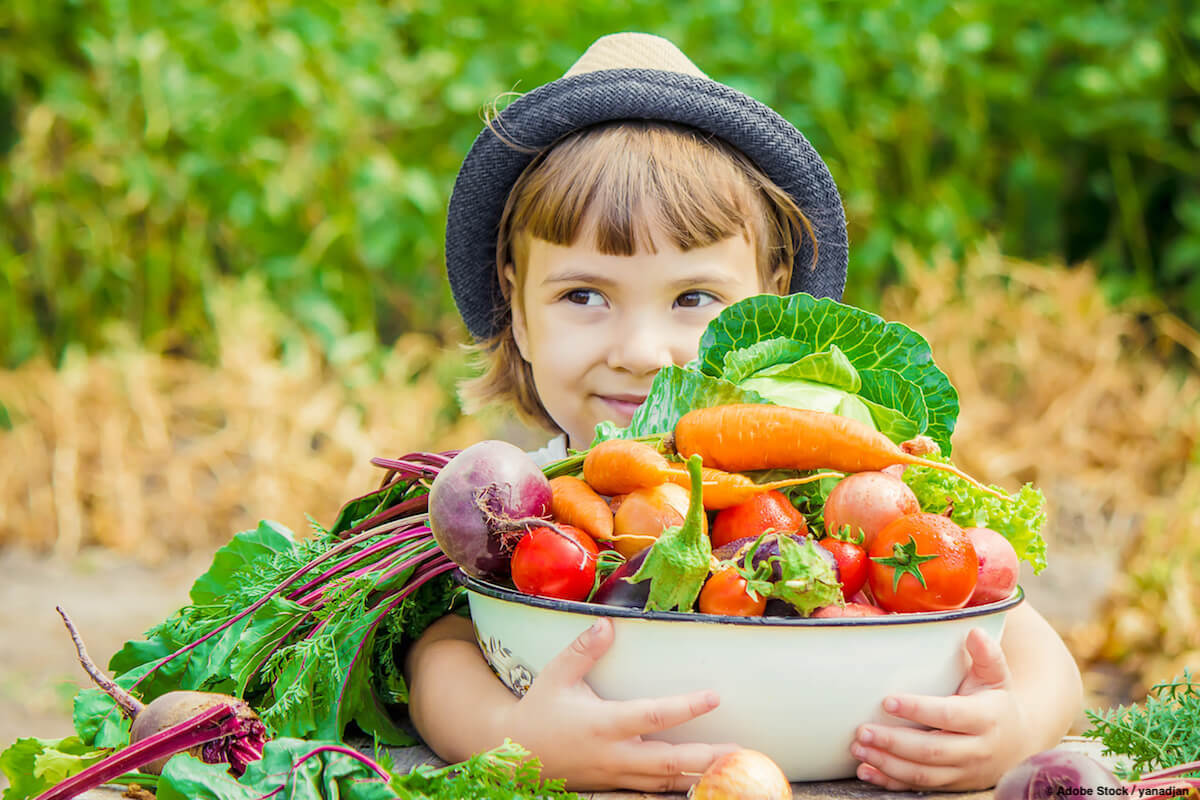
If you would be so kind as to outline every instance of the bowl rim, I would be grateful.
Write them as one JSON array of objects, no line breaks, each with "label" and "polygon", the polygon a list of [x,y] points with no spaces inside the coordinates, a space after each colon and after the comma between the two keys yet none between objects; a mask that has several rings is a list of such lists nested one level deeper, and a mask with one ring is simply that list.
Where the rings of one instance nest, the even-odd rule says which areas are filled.
[{"label": "bowl rim", "polygon": [[626,607],[567,600],[524,594],[519,591],[478,579],[467,574],[459,568],[451,572],[454,580],[469,591],[490,598],[539,608],[589,616],[689,622],[707,624],[727,624],[764,627],[836,627],[919,624],[983,616],[1009,610],[1022,602],[1026,596],[1020,584],[1009,597],[992,603],[934,612],[899,612],[867,617],[746,617],[674,611],[647,611]]}]

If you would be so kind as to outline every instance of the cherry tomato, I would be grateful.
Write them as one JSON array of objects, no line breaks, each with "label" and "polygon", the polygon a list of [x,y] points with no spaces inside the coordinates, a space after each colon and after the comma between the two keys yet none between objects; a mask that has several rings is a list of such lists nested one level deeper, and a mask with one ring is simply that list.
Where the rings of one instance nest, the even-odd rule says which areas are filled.
[{"label": "cherry tomato", "polygon": [[868,564],[866,552],[862,545],[839,537],[829,536],[817,542],[831,553],[836,561],[844,599],[848,600],[861,590],[867,580]]},{"label": "cherry tomato", "polygon": [[945,516],[928,513],[916,513],[899,517],[879,531],[869,548],[868,583],[876,604],[888,611],[901,612],[936,611],[961,608],[968,602],[976,586],[978,570],[978,558],[970,539],[962,528]]},{"label": "cherry tomato", "polygon": [[703,587],[698,599],[700,613],[736,616],[762,616],[767,602],[766,597],[762,595],[751,596],[745,579],[733,567],[725,567],[712,574]]},{"label": "cherry tomato", "polygon": [[594,585],[598,550],[595,541],[580,529],[566,524],[557,524],[560,533],[549,527],[534,528],[522,537],[513,552],[511,560],[512,577],[515,585],[523,593],[568,600],[585,600]]},{"label": "cherry tomato", "polygon": [[714,549],[734,540],[748,537],[755,538],[771,528],[780,533],[795,532],[805,536],[808,530],[805,518],[782,493],[776,490],[769,490],[755,495],[752,499],[718,512],[713,522],[711,537]]}]

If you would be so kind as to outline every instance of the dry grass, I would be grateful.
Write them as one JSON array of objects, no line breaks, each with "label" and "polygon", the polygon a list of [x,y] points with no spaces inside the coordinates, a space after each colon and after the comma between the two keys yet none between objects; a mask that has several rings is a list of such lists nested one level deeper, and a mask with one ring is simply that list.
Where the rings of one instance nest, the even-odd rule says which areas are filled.
[{"label": "dry grass", "polygon": [[375,366],[352,356],[335,368],[318,355],[318,349],[252,287],[245,285],[220,293],[211,306],[222,334],[218,363],[212,366],[165,357],[124,345],[102,356],[69,358],[59,371],[39,362],[0,375],[0,397],[15,422],[13,430],[0,433],[0,544],[68,557],[85,547],[98,546],[134,555],[152,564],[174,553],[211,549],[262,518],[278,519],[300,534],[309,530],[306,513],[328,525],[343,502],[375,486],[383,472],[368,463],[373,456],[462,446],[483,437],[477,422],[450,423],[448,394],[434,375],[447,361],[432,338],[407,335]]},{"label": "dry grass", "polygon": [[1114,307],[1106,301],[1090,269],[1049,268],[1011,260],[984,249],[961,266],[942,258],[930,264],[908,258],[908,282],[886,293],[882,315],[905,322],[928,337],[936,359],[958,389],[962,408],[954,438],[956,461],[973,474],[1012,489],[1030,480],[1047,494],[1049,558],[1053,564],[1056,554],[1107,551],[1116,554],[1117,579],[1098,615],[1064,634],[1081,663],[1114,665],[1130,679],[1128,690],[1139,696],[1151,683],[1180,673],[1185,665],[1200,670],[1200,401],[1200,335],[1163,310],[1143,304]]}]

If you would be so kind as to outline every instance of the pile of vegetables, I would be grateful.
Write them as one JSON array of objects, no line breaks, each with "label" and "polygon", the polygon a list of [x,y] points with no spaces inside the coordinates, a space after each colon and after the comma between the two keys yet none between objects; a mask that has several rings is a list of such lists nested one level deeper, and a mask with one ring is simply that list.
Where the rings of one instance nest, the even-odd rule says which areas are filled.
[{"label": "pile of vegetables", "polygon": [[[141,704],[178,691],[226,694],[252,709],[263,729],[262,762],[205,764],[186,754],[169,758],[157,783],[162,796],[215,796],[235,779],[259,792],[266,775],[299,774],[298,761],[332,771],[365,769],[376,778],[355,785],[397,791],[392,780],[341,745],[351,730],[393,747],[415,742],[400,724],[408,696],[401,668],[405,646],[446,613],[466,613],[454,570],[537,594],[642,608],[721,614],[848,615],[933,610],[991,601],[1012,592],[1018,557],[1044,567],[1043,497],[1028,484],[1013,496],[967,477],[948,460],[958,398],[921,337],[906,327],[827,299],[757,296],[727,308],[706,330],[695,362],[661,370],[647,399],[625,429],[603,423],[590,449],[539,469],[518,447],[483,441],[460,452],[422,453],[373,460],[385,473],[379,488],[344,505],[333,524],[302,540],[271,521],[235,535],[193,585],[187,605],[112,656],[102,688],[82,690],[74,700],[75,735],[58,740],[21,739],[0,757],[13,785],[3,800],[30,798],[132,744],[128,695]],[[512,797],[544,796],[535,775],[483,761],[429,781],[519,775]],[[292,772],[258,767],[289,752]],[[186,770],[186,792],[172,782]]]},{"label": "pile of vegetables", "polygon": [[[431,525],[438,542],[470,575],[534,595],[638,608],[740,616],[783,615],[854,616],[948,610],[1003,600],[1014,591],[1021,557],[1040,570],[1045,564],[1043,495],[1028,484],[1013,495],[979,483],[950,463],[950,437],[957,414],[957,394],[931,357],[927,343],[910,328],[831,300],[797,295],[753,297],[727,308],[706,330],[694,363],[661,369],[647,398],[626,428],[601,424],[591,448],[545,468],[545,483],[522,453],[497,454],[496,442],[470,447],[452,464],[473,478],[451,482],[449,469],[434,481],[434,494],[459,498],[445,516],[431,507]],[[500,472],[522,476],[509,492],[510,508],[483,510],[470,493]],[[514,537],[512,521],[523,517],[525,530]],[[500,479],[488,491],[494,496],[510,483]],[[486,561],[454,555],[486,551]]]}]

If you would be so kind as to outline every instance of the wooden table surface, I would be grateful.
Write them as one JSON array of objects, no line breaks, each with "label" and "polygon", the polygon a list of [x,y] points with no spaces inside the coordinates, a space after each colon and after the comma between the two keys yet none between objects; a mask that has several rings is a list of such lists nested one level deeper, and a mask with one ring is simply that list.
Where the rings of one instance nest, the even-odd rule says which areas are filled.
[{"label": "wooden table surface", "polygon": [[[792,783],[793,800],[907,800],[934,795],[940,800],[991,800],[994,793],[990,790],[968,792],[922,793],[887,791],[855,779],[837,781],[802,783]],[[419,763],[444,764],[426,748],[425,747],[391,748],[390,752],[395,760],[396,769],[406,771]],[[580,793],[589,800],[683,800],[687,796],[682,793],[667,793],[651,794],[639,792],[616,791],[608,792]],[[1062,746],[1088,754],[1112,767],[1111,760],[1101,756],[1101,747],[1096,741],[1078,737],[1065,737]],[[119,789],[100,788],[78,796],[83,800],[118,800],[123,795]]]}]

